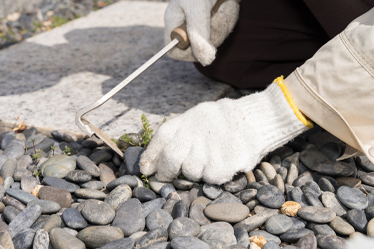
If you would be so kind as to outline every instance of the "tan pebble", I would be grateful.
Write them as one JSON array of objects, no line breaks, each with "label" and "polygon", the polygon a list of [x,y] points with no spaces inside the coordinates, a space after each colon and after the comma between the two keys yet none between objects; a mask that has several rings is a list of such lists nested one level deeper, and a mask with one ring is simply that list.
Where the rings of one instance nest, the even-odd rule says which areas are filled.
[{"label": "tan pebble", "polygon": [[33,192],[31,192],[34,196],[39,197],[39,191],[42,186],[43,188],[43,185],[36,185],[32,191]]},{"label": "tan pebble", "polygon": [[262,162],[259,166],[258,168],[263,172],[269,181],[273,180],[277,173],[276,172],[274,168],[270,163],[266,162]]},{"label": "tan pebble", "polygon": [[287,215],[288,216],[296,216],[298,211],[301,207],[302,206],[298,203],[293,201],[287,201],[282,205],[281,210],[282,213]]},{"label": "tan pebble", "polygon": [[368,222],[367,229],[367,235],[370,237],[374,237],[374,218],[373,218]]},{"label": "tan pebble", "polygon": [[365,235],[363,233],[359,232],[355,231],[357,232],[352,233],[349,235],[349,239],[353,239],[358,238],[359,239],[365,237]]},{"label": "tan pebble", "polygon": [[7,20],[15,22],[16,21],[20,18],[21,14],[20,12],[14,12],[12,13],[7,15]]},{"label": "tan pebble", "polygon": [[256,182],[256,180],[252,171],[251,171],[247,173],[245,173],[245,174],[248,181],[249,182]]},{"label": "tan pebble", "polygon": [[4,180],[0,175],[0,184],[4,185],[2,184],[4,184]]},{"label": "tan pebble", "polygon": [[258,245],[258,248],[263,248],[264,246],[267,242],[265,238],[261,235],[259,237],[255,236],[250,237],[249,239],[252,245],[253,242],[257,247]]},{"label": "tan pebble", "polygon": [[249,248],[250,249],[261,249],[258,245],[252,242],[251,241]]},{"label": "tan pebble", "polygon": [[51,11],[46,12],[46,14],[49,18],[50,17],[54,15],[54,11],[50,10]]},{"label": "tan pebble", "polygon": [[14,245],[12,241],[12,239],[8,231],[6,229],[5,231],[1,231],[0,244],[1,246],[2,244],[3,248],[10,249],[14,249]]}]

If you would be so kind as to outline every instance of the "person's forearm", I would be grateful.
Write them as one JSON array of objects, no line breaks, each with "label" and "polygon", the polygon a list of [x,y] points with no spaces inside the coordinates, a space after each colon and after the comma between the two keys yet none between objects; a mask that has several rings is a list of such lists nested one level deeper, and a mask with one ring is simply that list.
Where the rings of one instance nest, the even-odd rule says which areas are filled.
[{"label": "person's forearm", "polygon": [[303,0],[308,7],[329,36],[331,39],[338,34],[353,20],[359,16],[363,14],[369,10],[374,6],[374,0]]}]

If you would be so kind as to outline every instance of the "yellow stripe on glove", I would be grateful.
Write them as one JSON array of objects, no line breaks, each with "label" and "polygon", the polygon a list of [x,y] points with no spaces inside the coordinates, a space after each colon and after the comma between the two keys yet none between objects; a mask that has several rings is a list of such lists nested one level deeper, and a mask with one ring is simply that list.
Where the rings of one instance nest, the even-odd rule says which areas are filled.
[{"label": "yellow stripe on glove", "polygon": [[287,101],[294,112],[297,118],[306,126],[310,128],[313,128],[313,123],[304,116],[297,107],[292,98],[286,86],[283,81],[283,76],[280,76],[273,81],[278,84],[287,100]]}]

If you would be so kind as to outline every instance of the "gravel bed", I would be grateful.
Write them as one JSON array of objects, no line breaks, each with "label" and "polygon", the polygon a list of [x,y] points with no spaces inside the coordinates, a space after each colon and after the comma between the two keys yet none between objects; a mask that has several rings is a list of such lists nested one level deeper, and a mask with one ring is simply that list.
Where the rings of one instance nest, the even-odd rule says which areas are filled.
[{"label": "gravel bed", "polygon": [[[179,178],[170,183],[159,182],[153,177],[142,179],[138,164],[139,158],[145,148],[139,147],[126,148],[124,161],[97,138],[82,140],[67,132],[53,131],[50,138],[38,133],[34,127],[17,134],[8,128],[0,128],[0,236],[0,245],[6,248],[94,248],[254,248],[272,249],[277,248],[323,248],[345,248],[346,240],[355,236],[369,235],[374,238],[374,165],[365,156],[341,161],[335,161],[342,153],[343,143],[317,126],[286,145],[270,153],[253,172],[238,174],[232,181],[220,186],[212,185],[202,182],[198,183]],[[135,139],[138,134],[130,134]]]}]

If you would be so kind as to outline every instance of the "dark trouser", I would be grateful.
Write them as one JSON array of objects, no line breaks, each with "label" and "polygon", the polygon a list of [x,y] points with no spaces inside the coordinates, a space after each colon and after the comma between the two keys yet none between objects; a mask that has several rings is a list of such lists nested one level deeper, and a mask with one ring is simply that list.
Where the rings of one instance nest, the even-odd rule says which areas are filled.
[{"label": "dark trouser", "polygon": [[240,11],[239,20],[234,30],[225,41],[218,49],[216,59],[211,65],[204,67],[201,64],[195,63],[197,69],[204,75],[229,84],[240,89],[259,88],[264,88],[269,84],[277,77],[281,75],[287,76],[310,57],[325,43],[329,40],[329,37],[303,1],[299,0],[245,0],[240,2]]}]

